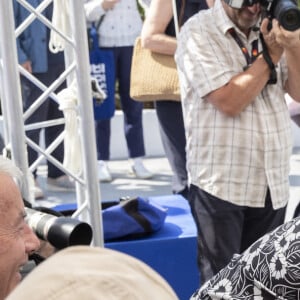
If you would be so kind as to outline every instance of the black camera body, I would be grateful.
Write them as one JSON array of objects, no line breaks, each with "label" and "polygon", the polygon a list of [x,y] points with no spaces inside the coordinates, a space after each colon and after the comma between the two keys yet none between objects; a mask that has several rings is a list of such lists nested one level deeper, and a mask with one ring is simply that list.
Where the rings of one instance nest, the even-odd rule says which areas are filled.
[{"label": "black camera body", "polygon": [[279,24],[286,30],[290,31],[294,31],[300,28],[300,11],[297,5],[297,2],[293,0],[274,0],[270,1],[266,0],[260,0],[260,3],[267,17],[271,20],[274,18],[278,20]]},{"label": "black camera body", "polygon": [[300,11],[297,5],[296,0],[223,0],[231,7],[239,9],[246,6],[251,6],[259,2],[263,11],[263,17],[267,17],[271,20],[274,18],[278,20],[279,24],[286,30],[290,31],[294,31],[300,28]]}]

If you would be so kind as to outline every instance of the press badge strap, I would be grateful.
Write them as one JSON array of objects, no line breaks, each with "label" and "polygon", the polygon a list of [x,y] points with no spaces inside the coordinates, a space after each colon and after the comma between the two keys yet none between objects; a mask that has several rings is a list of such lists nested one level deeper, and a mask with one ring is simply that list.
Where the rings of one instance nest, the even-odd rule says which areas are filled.
[{"label": "press badge strap", "polygon": [[247,65],[244,67],[244,71],[245,70],[254,62],[258,55],[258,39],[254,40],[252,43],[251,57],[247,49],[239,37],[234,28],[230,28],[229,31],[229,32],[240,48],[246,60]]}]

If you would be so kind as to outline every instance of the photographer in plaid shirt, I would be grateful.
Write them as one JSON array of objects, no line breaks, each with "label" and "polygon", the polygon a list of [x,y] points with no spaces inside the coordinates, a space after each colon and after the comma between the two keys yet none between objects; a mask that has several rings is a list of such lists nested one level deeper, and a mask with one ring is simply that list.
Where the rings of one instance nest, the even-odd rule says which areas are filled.
[{"label": "photographer in plaid shirt", "polygon": [[180,78],[187,145],[187,166],[190,184],[189,197],[191,207],[198,231],[198,261],[202,283],[209,279],[227,264],[235,253],[241,253],[262,236],[284,222],[285,210],[289,197],[289,163],[292,147],[291,122],[284,96],[286,92],[296,101],[300,102],[300,29],[290,30],[283,28],[275,17],[271,22],[273,28],[269,30],[269,19],[262,16],[262,4],[257,2],[243,1],[216,0],[214,5],[211,9],[199,12],[185,23],[180,32],[175,56]]}]

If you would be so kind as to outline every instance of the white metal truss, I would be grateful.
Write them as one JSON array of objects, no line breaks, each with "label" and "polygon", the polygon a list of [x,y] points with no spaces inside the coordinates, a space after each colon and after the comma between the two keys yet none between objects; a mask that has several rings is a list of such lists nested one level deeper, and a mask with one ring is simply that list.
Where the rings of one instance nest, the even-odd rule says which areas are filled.
[{"label": "white metal truss", "polygon": [[[56,27],[40,13],[54,0],[45,0],[36,8],[31,7],[26,0],[16,0],[32,13],[19,27],[15,28],[12,0],[1,0],[0,17],[0,79],[1,99],[4,128],[4,137],[5,143],[10,149],[12,158],[25,175],[22,191],[25,198],[34,204],[34,196],[30,187],[31,181],[29,180],[32,171],[36,169],[41,160],[46,159],[50,161],[66,174],[74,179],[76,183],[76,199],[78,208],[73,216],[89,223],[93,230],[93,246],[103,246],[103,240],[100,189],[97,177],[97,166],[96,145],[92,102],[86,99],[92,99],[88,50],[86,35],[86,22],[83,5],[84,0],[69,0],[69,9],[70,32],[67,36]],[[43,128],[57,124],[61,124],[65,122],[64,118],[32,124],[24,125],[24,121],[49,97],[54,101],[59,101],[54,91],[66,79],[69,87],[74,77],[77,81],[78,89],[78,120],[80,135],[82,171],[79,175],[66,168],[50,154],[56,148],[58,144],[64,141],[64,131],[46,150],[42,148],[27,137],[26,131],[35,128]],[[16,38],[37,18],[65,39],[66,47],[64,51],[66,66],[65,70],[57,80],[48,87],[43,84],[18,64],[16,44]],[[23,112],[20,78],[20,73],[31,81],[41,89],[43,93],[28,110]],[[31,147],[39,152],[39,158],[30,166],[28,165],[27,152],[27,147]]]}]

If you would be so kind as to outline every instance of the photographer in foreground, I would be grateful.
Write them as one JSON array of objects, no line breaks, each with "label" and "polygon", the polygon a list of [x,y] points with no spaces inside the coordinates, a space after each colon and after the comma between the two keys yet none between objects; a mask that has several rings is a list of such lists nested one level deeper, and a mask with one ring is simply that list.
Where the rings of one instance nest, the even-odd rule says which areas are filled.
[{"label": "photographer in foreground", "polygon": [[38,249],[40,245],[39,240],[25,221],[26,215],[22,197],[18,185],[21,181],[21,172],[11,161],[0,156],[0,240],[0,300],[4,299],[15,287],[21,280],[21,269],[28,261],[29,255]]},{"label": "photographer in foreground", "polygon": [[[289,197],[289,163],[292,147],[291,123],[284,96],[286,92],[295,100],[300,102],[300,46],[299,13],[296,4],[291,15],[278,18],[293,23],[282,24],[272,15],[274,3],[268,2],[266,6],[262,3],[245,1],[216,0],[213,8],[199,13],[193,17],[182,27],[175,56],[177,62],[181,84],[182,100],[187,141],[187,165],[190,181],[189,198],[198,231],[198,259],[202,284],[209,279],[227,264],[235,253],[241,253],[262,236],[284,222],[285,210]],[[261,14],[271,15],[272,30],[268,25],[270,21]]]}]

